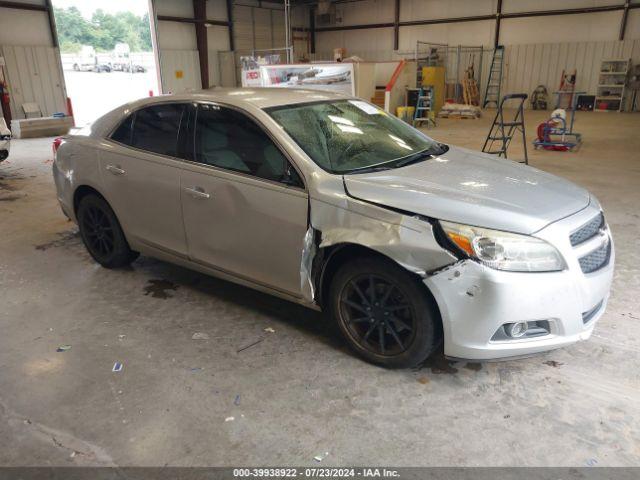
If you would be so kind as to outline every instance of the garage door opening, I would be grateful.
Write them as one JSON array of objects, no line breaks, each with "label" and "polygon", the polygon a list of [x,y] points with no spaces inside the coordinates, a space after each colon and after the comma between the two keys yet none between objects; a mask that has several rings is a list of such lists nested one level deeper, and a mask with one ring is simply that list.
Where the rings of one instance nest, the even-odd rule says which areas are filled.
[{"label": "garage door opening", "polygon": [[144,0],[53,0],[54,12],[67,93],[72,102],[76,126],[82,126],[91,122],[108,111],[124,103],[153,94],[157,94],[159,90],[150,29],[148,2]]}]

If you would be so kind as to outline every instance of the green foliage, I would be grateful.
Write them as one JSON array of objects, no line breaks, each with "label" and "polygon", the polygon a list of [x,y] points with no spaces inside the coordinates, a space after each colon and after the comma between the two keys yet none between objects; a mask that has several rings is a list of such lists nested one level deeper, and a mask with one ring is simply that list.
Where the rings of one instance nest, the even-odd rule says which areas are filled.
[{"label": "green foliage", "polygon": [[152,47],[148,14],[139,17],[130,12],[119,12],[115,14],[104,13],[100,8],[93,13],[91,20],[85,19],[76,7],[62,8],[54,7],[55,16],[61,51],[65,53],[76,53],[80,51],[82,45],[91,45],[98,51],[112,51],[117,43],[125,43],[129,44],[131,51],[151,51]]}]

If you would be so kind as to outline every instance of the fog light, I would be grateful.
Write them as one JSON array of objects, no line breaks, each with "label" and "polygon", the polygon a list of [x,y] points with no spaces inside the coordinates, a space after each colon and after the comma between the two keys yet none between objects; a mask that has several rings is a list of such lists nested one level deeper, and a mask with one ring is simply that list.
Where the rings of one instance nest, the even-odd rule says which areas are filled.
[{"label": "fog light", "polygon": [[516,323],[505,325],[505,331],[508,336],[514,338],[519,338],[525,335],[528,329],[528,322],[519,322]]}]

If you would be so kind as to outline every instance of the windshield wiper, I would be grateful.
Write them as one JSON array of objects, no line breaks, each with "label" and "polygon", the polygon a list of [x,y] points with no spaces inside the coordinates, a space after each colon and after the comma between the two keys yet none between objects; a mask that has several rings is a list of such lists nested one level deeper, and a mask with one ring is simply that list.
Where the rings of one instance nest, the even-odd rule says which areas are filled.
[{"label": "windshield wiper", "polygon": [[442,154],[449,150],[448,145],[439,143],[432,147],[428,148],[424,150],[411,155],[400,160],[394,163],[394,168],[399,168],[420,161],[424,160],[425,158]]},{"label": "windshield wiper", "polygon": [[343,172],[341,173],[346,174],[351,174],[368,173],[382,171],[391,169],[393,167],[387,166],[375,165],[373,166],[360,168]]}]

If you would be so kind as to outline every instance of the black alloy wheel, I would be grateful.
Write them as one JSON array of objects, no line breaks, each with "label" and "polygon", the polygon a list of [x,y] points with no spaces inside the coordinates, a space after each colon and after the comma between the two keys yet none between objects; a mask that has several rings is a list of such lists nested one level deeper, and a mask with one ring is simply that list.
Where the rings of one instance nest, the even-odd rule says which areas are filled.
[{"label": "black alloy wheel", "polygon": [[374,274],[366,274],[354,277],[346,284],[341,293],[340,299],[342,316],[351,336],[362,347],[383,356],[392,356],[404,352],[413,341],[415,330],[415,315],[413,307],[400,287],[390,279]]},{"label": "black alloy wheel", "polygon": [[372,363],[391,368],[403,368],[412,367],[427,359],[440,343],[442,338],[442,327],[438,308],[433,298],[419,278],[388,258],[372,255],[351,260],[340,267],[332,278],[329,288],[328,302],[333,318],[351,347],[361,356]]},{"label": "black alloy wheel", "polygon": [[91,204],[85,211],[82,220],[82,224],[88,244],[87,247],[101,257],[109,257],[113,253],[115,245],[114,232],[113,227],[109,219],[103,210]]},{"label": "black alloy wheel", "polygon": [[138,254],[130,249],[119,223],[113,211],[105,200],[98,195],[90,194],[81,199],[77,212],[77,218],[81,236],[84,244],[90,254],[98,263],[107,268],[115,268],[127,265],[137,258]]}]

